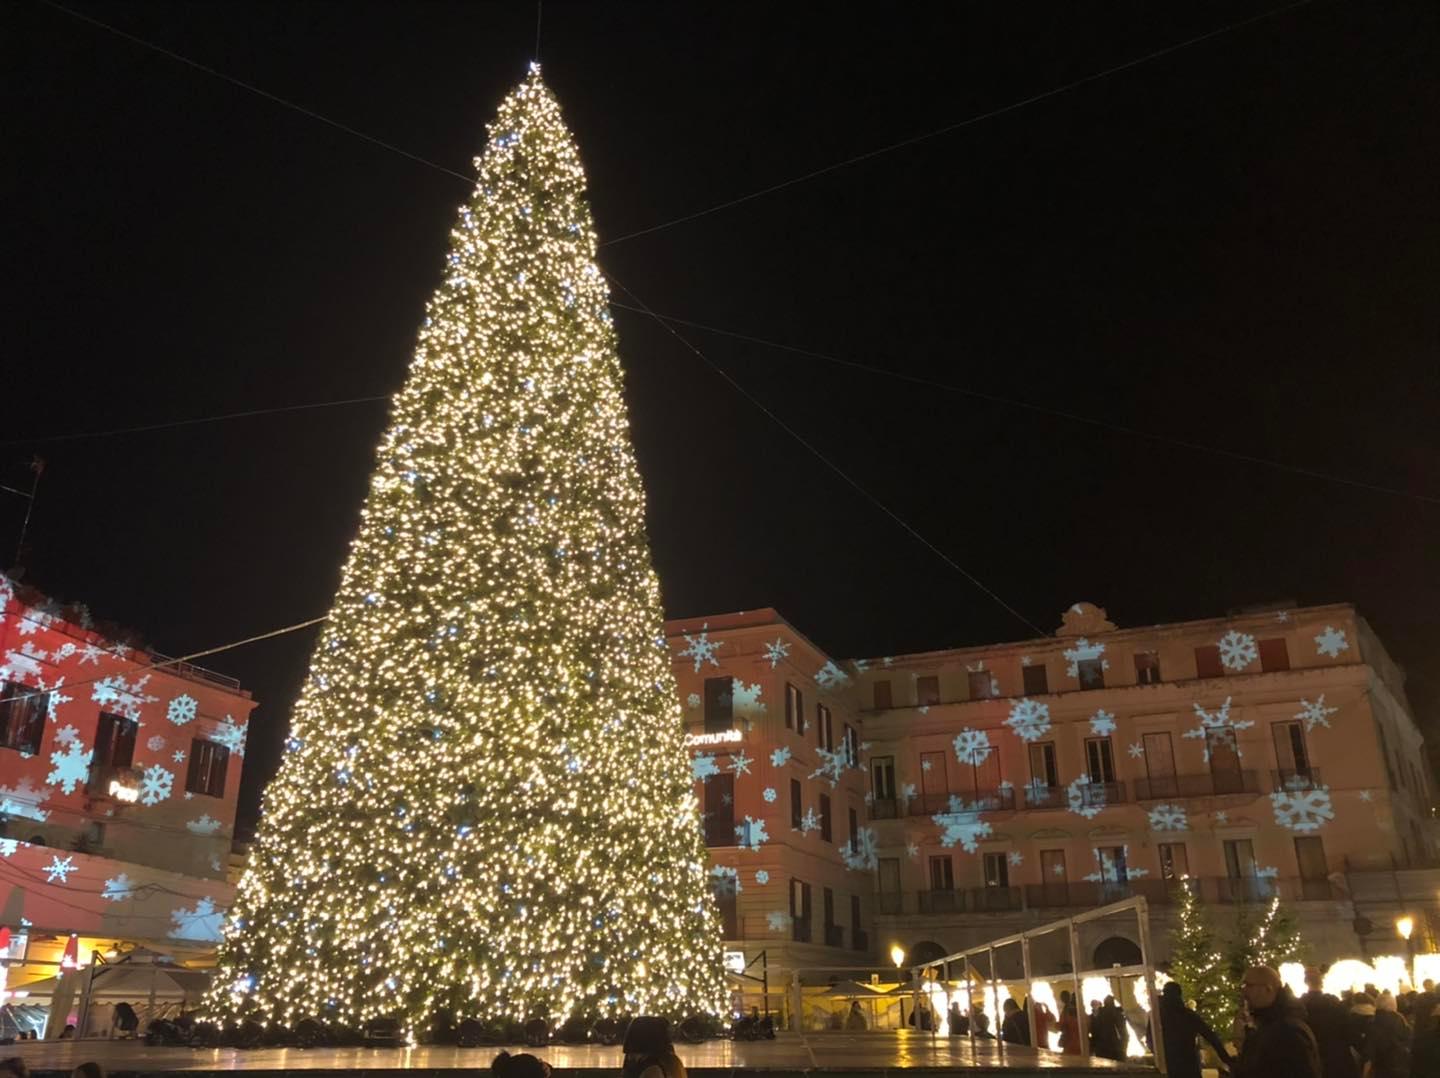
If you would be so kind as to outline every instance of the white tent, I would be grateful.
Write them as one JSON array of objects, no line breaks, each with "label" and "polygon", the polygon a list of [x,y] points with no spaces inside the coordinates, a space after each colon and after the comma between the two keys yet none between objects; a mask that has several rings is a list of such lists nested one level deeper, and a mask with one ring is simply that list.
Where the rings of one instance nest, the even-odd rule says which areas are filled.
[{"label": "white tent", "polygon": [[128,1002],[140,1017],[140,1033],[154,1017],[170,1017],[194,1009],[211,981],[210,971],[190,969],[176,964],[167,956],[140,947],[114,961],[97,963],[85,970],[24,985],[29,994],[26,1002],[44,1004],[65,1010],[65,1016],[53,1012],[51,1027],[58,1032],[74,1015],[80,1036],[106,1036],[110,1033],[114,1004]]}]

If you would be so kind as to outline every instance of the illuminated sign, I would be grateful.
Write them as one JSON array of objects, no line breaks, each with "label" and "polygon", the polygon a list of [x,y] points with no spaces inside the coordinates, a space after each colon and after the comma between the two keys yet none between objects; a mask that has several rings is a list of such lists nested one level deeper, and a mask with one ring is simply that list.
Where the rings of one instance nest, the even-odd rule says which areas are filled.
[{"label": "illuminated sign", "polygon": [[694,734],[687,734],[685,741],[686,746],[703,745],[714,745],[732,743],[737,743],[743,740],[743,732],[737,729],[730,729],[725,731]]},{"label": "illuminated sign", "polygon": [[116,779],[112,779],[108,789],[109,795],[122,802],[136,802],[140,796],[138,787],[126,786]]}]

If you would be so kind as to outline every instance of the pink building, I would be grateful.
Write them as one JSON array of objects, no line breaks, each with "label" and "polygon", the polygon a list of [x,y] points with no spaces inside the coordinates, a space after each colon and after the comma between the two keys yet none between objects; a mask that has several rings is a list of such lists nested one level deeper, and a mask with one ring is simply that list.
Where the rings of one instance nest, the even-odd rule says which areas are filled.
[{"label": "pink building", "polygon": [[[115,642],[91,628],[83,610],[62,608],[0,576],[0,925],[10,931],[7,959],[53,961],[73,935],[82,959],[90,946],[134,941],[176,951],[212,949],[234,889],[226,880],[247,726],[255,701],[231,679]],[[9,971],[12,989],[30,974],[52,975],[54,967]]]}]

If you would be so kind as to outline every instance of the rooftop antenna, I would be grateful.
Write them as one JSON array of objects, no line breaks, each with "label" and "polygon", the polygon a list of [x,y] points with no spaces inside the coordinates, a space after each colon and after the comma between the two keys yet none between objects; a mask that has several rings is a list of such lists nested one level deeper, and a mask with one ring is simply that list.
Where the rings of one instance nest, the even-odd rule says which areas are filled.
[{"label": "rooftop antenna", "polygon": [[29,492],[6,485],[0,485],[0,490],[27,499],[27,505],[21,528],[14,558],[14,566],[18,568],[21,564],[25,542],[41,475],[44,470],[44,460],[37,455],[32,460],[29,466],[32,472],[32,482]]}]

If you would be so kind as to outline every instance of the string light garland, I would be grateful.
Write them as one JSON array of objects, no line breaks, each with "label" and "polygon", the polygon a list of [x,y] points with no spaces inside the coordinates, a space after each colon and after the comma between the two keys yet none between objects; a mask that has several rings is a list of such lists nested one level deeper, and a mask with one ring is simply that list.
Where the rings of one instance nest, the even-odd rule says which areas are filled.
[{"label": "string light garland", "polygon": [[290,738],[226,927],[209,1011],[226,1020],[251,1015],[289,1025],[308,1015],[352,1025],[394,1014],[414,1029],[438,1009],[490,1019],[720,1014],[725,999],[720,936],[655,577],[644,532],[644,495],[629,436],[620,365],[577,149],[535,64],[501,106],[479,166],[477,188],[452,231],[443,281],[430,300],[407,381],[397,395],[341,584],[294,712]]}]

